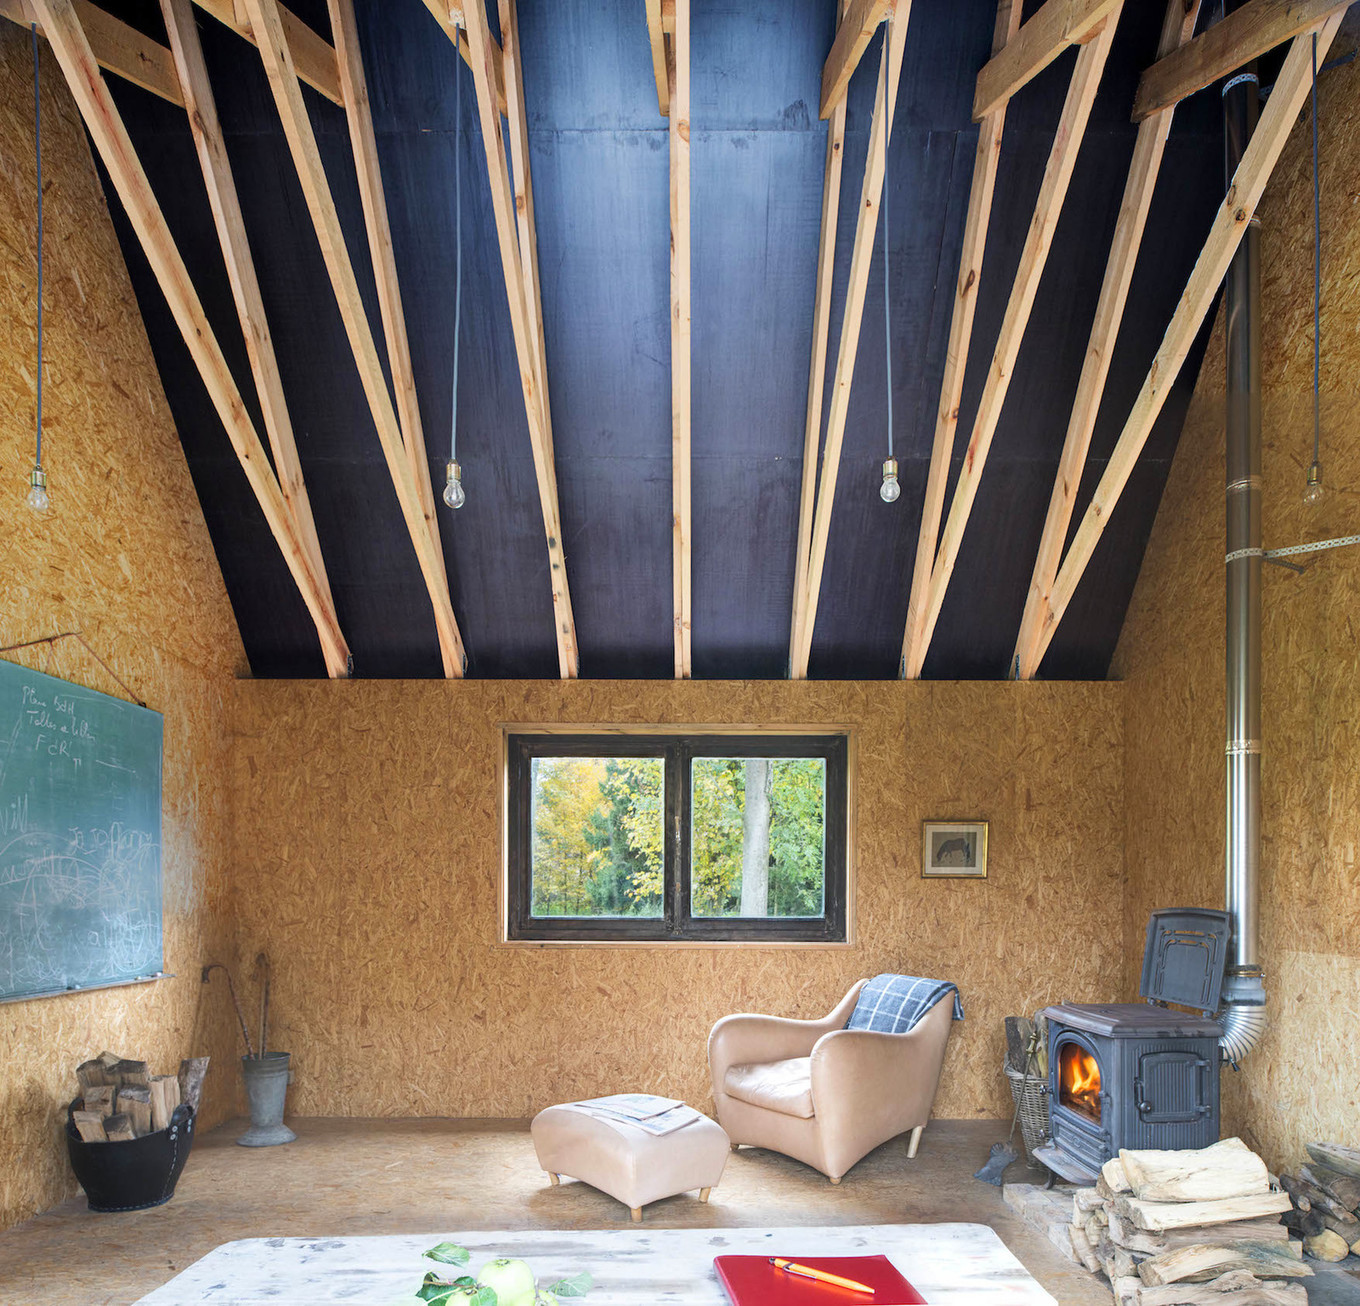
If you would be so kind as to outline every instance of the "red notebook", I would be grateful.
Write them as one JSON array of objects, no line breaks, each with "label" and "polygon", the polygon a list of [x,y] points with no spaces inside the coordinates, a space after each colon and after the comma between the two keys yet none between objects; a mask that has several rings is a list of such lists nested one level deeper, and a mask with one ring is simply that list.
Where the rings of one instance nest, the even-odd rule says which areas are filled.
[{"label": "red notebook", "polygon": [[734,1306],[921,1306],[925,1301],[884,1255],[832,1257],[789,1257],[799,1264],[825,1271],[871,1286],[874,1290],[874,1296],[789,1273],[775,1267],[768,1256],[746,1255],[721,1255],[714,1259],[715,1269]]}]

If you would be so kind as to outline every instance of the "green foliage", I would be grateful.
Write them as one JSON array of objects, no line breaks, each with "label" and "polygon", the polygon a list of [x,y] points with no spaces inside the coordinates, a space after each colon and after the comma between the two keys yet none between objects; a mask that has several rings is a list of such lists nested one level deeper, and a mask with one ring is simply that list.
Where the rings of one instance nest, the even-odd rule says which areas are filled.
[{"label": "green foliage", "polygon": [[[656,917],[663,913],[665,813],[664,764],[660,758],[536,758],[532,764],[532,909],[535,916]],[[769,915],[776,918],[822,915],[826,768],[822,759],[775,759],[772,763],[770,839]],[[745,795],[745,758],[696,758],[692,764],[691,911],[701,917],[735,917],[740,909]]]},{"label": "green foliage", "polygon": [[439,1263],[463,1266],[469,1263],[470,1253],[467,1249],[450,1242],[442,1242],[424,1253],[424,1257]]},{"label": "green foliage", "polygon": [[[429,1271],[415,1294],[416,1299],[437,1306],[498,1306],[498,1295],[492,1287],[481,1284],[469,1274],[450,1280],[442,1279],[438,1273]],[[537,1306],[560,1306],[559,1299],[584,1298],[593,1286],[593,1278],[589,1272],[582,1271],[561,1279],[547,1288],[536,1288],[534,1295]],[[440,1263],[464,1266],[470,1261],[470,1251],[452,1242],[443,1242],[423,1253],[424,1257]]]}]

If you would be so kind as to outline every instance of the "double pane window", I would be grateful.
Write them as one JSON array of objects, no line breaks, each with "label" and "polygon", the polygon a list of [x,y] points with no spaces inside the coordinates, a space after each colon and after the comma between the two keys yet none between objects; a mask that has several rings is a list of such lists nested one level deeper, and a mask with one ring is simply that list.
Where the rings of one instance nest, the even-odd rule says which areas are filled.
[{"label": "double pane window", "polygon": [[599,940],[780,940],[839,941],[845,939],[847,746],[845,736],[630,736],[612,734],[569,736],[512,735],[509,740],[509,937],[520,939]]}]

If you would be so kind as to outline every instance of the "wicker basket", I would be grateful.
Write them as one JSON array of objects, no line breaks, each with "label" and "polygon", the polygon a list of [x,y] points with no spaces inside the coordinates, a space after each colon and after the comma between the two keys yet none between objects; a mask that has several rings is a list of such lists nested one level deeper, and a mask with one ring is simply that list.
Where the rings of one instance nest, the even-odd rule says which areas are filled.
[{"label": "wicker basket", "polygon": [[1048,1142],[1048,1119],[1046,1082],[1043,1078],[1025,1075],[1007,1066],[1005,1072],[1010,1085],[1013,1100],[1018,1110],[1018,1117],[1027,1154],[1032,1157],[1036,1149]]}]

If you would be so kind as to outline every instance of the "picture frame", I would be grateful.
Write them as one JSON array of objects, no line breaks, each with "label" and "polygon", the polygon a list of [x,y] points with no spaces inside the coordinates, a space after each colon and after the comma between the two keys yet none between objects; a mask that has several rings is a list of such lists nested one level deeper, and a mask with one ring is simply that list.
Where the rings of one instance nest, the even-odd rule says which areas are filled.
[{"label": "picture frame", "polygon": [[922,878],[958,878],[987,879],[988,821],[939,820],[922,822]]}]

